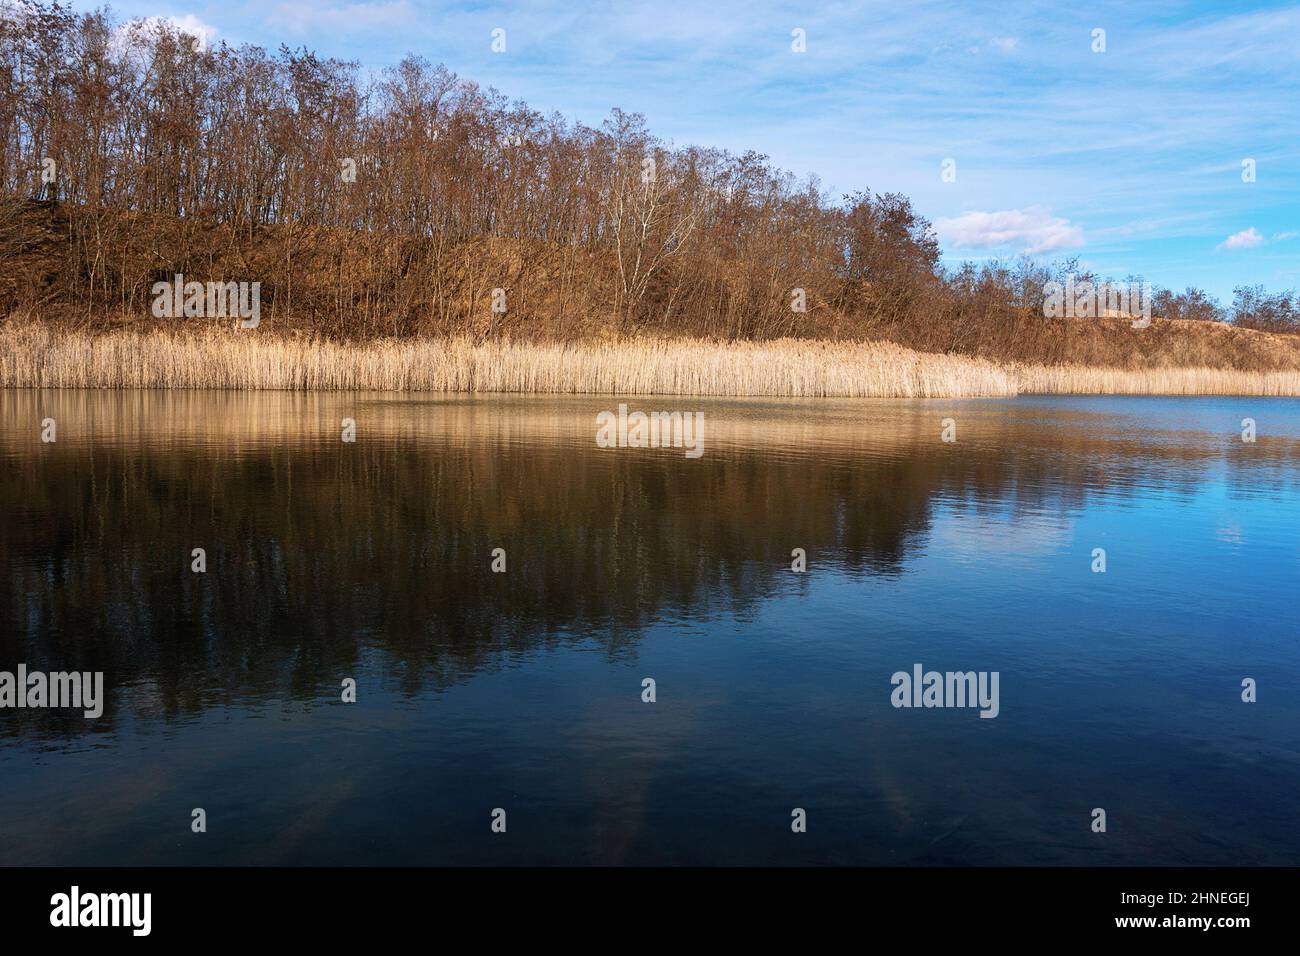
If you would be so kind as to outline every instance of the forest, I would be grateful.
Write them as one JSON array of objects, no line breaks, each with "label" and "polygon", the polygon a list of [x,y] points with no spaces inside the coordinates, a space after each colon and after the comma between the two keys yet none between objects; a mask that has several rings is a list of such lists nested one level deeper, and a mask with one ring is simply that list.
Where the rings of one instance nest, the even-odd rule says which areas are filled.
[{"label": "forest", "polygon": [[815,178],[799,180],[758,154],[663,142],[641,117],[614,109],[598,128],[541,112],[414,55],[379,73],[304,50],[208,45],[160,21],[120,21],[107,11],[81,13],[56,3],[5,0],[0,7],[0,308],[7,321],[61,322],[85,331],[156,327],[150,289],[179,275],[201,282],[259,283],[263,331],[343,341],[424,336],[570,341],[682,336],[723,341],[795,338],[892,342],[925,352],[956,353],[1000,360],[1127,366],[1180,363],[1249,368],[1293,367],[1296,352],[1245,332],[1300,332],[1300,301],[1293,292],[1243,286],[1227,308],[1197,289],[1154,291],[1156,319],[1230,321],[1233,331],[1207,344],[1181,321],[1132,331],[1125,322],[1045,319],[1044,288],[1054,280],[1103,281],[1073,261],[1046,264],[1027,259],[944,267],[935,231],[902,194],[864,191],[832,198]]}]

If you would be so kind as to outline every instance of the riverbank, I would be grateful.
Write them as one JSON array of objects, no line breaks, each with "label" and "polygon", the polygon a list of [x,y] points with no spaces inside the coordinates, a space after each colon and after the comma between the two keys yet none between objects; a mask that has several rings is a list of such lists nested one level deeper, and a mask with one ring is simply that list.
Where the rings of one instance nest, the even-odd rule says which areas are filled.
[{"label": "riverbank", "polygon": [[281,337],[261,332],[214,328],[174,331],[83,333],[36,323],[0,327],[0,387],[45,388],[180,388],[397,391],[877,398],[1005,397],[1020,394],[1300,395],[1300,370],[1252,371],[1227,368],[1159,367],[1142,369],[1002,364],[970,357],[919,352],[887,342],[835,342],[794,339],[732,343],[691,339],[655,339],[553,343],[435,339],[380,339],[356,343]]}]

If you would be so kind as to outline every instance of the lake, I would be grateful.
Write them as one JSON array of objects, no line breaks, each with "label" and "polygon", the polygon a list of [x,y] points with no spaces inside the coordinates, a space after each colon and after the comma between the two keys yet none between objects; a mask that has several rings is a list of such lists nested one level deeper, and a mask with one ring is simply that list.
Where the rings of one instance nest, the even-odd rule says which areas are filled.
[{"label": "lake", "polygon": [[[72,709],[0,708],[0,864],[869,864],[1294,865],[1300,863],[1300,401],[1288,399],[1043,398],[895,401],[0,390],[0,670],[103,672],[106,698],[97,720]],[[701,450],[598,446],[598,414],[629,408],[702,414]],[[895,706],[896,676],[915,667],[998,676],[996,717],[971,706]]]}]

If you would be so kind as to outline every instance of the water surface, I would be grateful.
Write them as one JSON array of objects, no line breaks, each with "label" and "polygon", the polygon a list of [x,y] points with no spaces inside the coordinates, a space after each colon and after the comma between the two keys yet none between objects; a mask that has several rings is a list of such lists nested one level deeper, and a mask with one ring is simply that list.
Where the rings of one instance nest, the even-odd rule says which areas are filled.
[{"label": "water surface", "polygon": [[[98,721],[71,711],[0,710],[0,864],[1031,864],[1300,864],[1300,670],[1295,596],[1300,567],[1300,401],[1272,399],[1050,398],[930,402],[629,399],[633,408],[704,412],[705,453],[692,461],[679,449],[598,449],[595,419],[619,399],[0,390],[0,668],[105,671],[110,697]],[[891,707],[891,674],[912,668],[1000,672],[1000,713]],[[191,833],[192,808],[207,810],[208,833]],[[357,442],[340,441],[341,418],[357,420]],[[507,833],[490,832],[492,809],[507,810]],[[794,807],[807,810],[807,833],[790,832]],[[1094,807],[1107,809],[1107,833],[1090,831]],[[343,679],[357,680],[358,703],[340,701]],[[1258,703],[1242,703],[1244,677],[1258,682]],[[206,549],[207,573],[190,571],[195,547]],[[790,571],[794,548],[806,550],[807,573]],[[57,442],[41,442],[43,419],[56,419]],[[943,418],[956,421],[957,442],[940,441]],[[1257,421],[1258,441],[1240,440],[1245,417]],[[505,549],[507,572],[491,572],[493,549]],[[657,702],[641,701],[645,677],[656,680]],[[1092,573],[1095,548],[1106,549],[1107,572]]]}]

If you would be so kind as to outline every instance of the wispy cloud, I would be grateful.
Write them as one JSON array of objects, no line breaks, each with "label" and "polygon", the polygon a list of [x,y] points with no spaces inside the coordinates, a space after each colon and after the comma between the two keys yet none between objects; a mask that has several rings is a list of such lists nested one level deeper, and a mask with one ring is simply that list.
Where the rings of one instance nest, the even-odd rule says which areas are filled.
[{"label": "wispy cloud", "polygon": [[388,0],[384,2],[326,3],[310,3],[294,1],[277,3],[270,11],[270,21],[294,33],[304,33],[323,30],[366,31],[381,29],[399,29],[410,26],[420,15],[408,0]]}]

